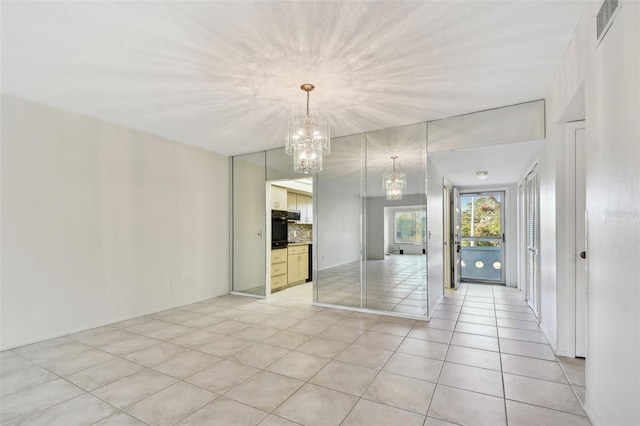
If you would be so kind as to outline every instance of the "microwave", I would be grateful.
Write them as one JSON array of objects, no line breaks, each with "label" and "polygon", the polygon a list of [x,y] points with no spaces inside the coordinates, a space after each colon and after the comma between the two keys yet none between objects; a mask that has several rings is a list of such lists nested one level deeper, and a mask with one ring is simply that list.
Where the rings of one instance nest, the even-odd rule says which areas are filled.
[{"label": "microwave", "polygon": [[299,222],[301,219],[301,211],[297,210],[289,210],[287,213],[287,220],[291,222]]}]

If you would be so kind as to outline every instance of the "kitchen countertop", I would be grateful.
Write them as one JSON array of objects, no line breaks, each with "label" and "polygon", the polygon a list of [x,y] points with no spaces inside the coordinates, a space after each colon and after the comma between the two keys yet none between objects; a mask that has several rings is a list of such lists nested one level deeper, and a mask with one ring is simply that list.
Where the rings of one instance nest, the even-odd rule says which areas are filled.
[{"label": "kitchen countertop", "polygon": [[288,246],[296,246],[312,244],[311,242],[298,242],[294,243],[288,243]]}]

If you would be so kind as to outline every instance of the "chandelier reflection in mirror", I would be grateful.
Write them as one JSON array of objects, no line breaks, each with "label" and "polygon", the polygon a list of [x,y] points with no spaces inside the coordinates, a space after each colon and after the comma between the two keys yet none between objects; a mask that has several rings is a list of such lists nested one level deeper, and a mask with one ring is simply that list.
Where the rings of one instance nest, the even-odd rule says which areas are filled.
[{"label": "chandelier reflection in mirror", "polygon": [[292,117],[287,120],[285,139],[285,152],[289,155],[293,155],[294,167],[294,171],[305,174],[321,172],[323,167],[323,156],[330,154],[330,127],[328,119],[326,117],[309,114],[309,99],[310,93],[315,87],[311,84],[303,84],[300,89],[307,92],[307,104],[306,115],[301,115]]},{"label": "chandelier reflection in mirror", "polygon": [[402,196],[403,190],[406,189],[407,183],[406,174],[401,172],[396,171],[396,160],[398,156],[389,157],[393,160],[393,168],[391,172],[387,173],[383,176],[383,182],[387,200],[401,200]]}]

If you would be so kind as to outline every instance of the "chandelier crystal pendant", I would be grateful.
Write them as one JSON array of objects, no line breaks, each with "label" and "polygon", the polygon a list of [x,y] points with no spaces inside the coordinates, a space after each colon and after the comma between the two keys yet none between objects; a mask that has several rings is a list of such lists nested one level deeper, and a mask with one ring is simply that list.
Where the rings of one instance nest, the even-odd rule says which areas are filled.
[{"label": "chandelier crystal pendant", "polygon": [[294,167],[294,171],[305,174],[321,172],[323,168],[323,156],[330,154],[330,128],[329,121],[325,116],[309,115],[309,101],[310,93],[315,87],[311,84],[303,84],[300,89],[307,93],[307,104],[306,115],[301,115],[292,117],[287,120],[285,139],[285,152],[289,155],[293,155]]},{"label": "chandelier crystal pendant", "polygon": [[384,188],[386,192],[386,196],[387,200],[401,200],[402,196],[403,190],[406,189],[407,183],[406,174],[401,172],[396,171],[396,160],[398,156],[389,157],[393,160],[393,167],[391,172],[387,173],[383,176],[383,182]]}]

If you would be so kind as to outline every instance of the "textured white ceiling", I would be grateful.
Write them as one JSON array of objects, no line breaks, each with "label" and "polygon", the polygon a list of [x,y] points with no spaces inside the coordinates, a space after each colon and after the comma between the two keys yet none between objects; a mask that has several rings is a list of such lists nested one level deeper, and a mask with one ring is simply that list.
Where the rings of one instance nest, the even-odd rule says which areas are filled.
[{"label": "textured white ceiling", "polygon": [[311,97],[311,112],[329,115],[334,137],[441,118],[544,97],[584,7],[583,1],[549,1],[297,2],[263,1],[231,2],[2,2],[2,88],[3,92],[229,155],[283,146],[283,125],[287,116],[304,111],[305,97],[299,86],[305,81],[317,85]]}]

